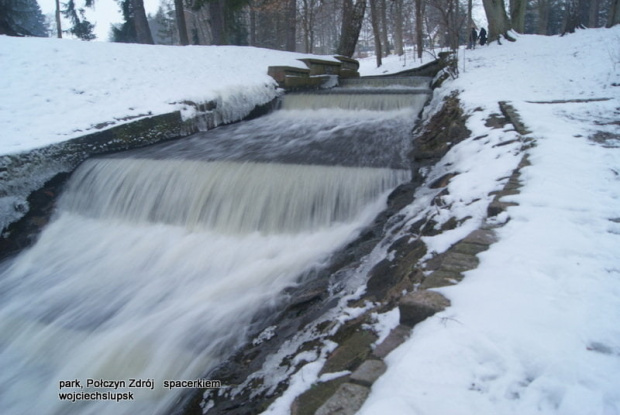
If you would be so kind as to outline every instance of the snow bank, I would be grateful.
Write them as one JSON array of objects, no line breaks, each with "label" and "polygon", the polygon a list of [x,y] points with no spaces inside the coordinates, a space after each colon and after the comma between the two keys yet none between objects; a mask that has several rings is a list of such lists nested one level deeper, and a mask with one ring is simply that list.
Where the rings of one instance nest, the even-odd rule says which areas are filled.
[{"label": "snow bank", "polygon": [[0,36],[0,92],[2,96],[0,103],[0,154],[17,153],[70,139],[96,131],[102,124],[113,123],[117,125],[131,119],[181,110],[189,118],[193,113],[193,106],[187,104],[188,100],[197,104],[215,101],[224,116],[233,119],[237,112],[246,114],[257,105],[265,104],[277,95],[276,84],[267,74],[268,65],[281,65],[305,68],[304,64],[296,59],[318,56],[247,47],[204,46],[168,47],[32,38],[16,38]]},{"label": "snow bank", "polygon": [[[452,307],[416,326],[410,339],[387,357],[388,371],[375,385],[359,415],[383,413],[398,414],[620,414],[620,330],[617,323],[620,307],[620,169],[620,130],[617,123],[620,105],[620,27],[583,31],[564,37],[520,36],[517,42],[466,51],[460,63],[461,77],[445,86],[445,90],[458,89],[465,108],[471,115],[468,125],[474,135],[490,133],[480,122],[498,109],[497,101],[509,100],[519,112],[537,145],[528,151],[531,165],[522,169],[522,193],[501,200],[519,203],[507,211],[510,220],[498,230],[500,241],[479,256],[481,262],[459,285],[438,289],[452,301]],[[500,158],[486,168],[489,178],[477,177],[474,166],[500,147],[476,151],[476,140],[469,139],[455,147],[462,155],[450,159],[466,197],[479,184],[502,171]],[[450,241],[429,239],[430,245],[444,246]],[[455,203],[449,215],[458,216],[461,207]],[[532,103],[551,100],[573,101],[553,104]],[[451,184],[450,194],[456,198],[457,187]],[[515,134],[511,131],[492,130],[506,135]],[[513,158],[503,157],[505,163],[511,163]]]}]

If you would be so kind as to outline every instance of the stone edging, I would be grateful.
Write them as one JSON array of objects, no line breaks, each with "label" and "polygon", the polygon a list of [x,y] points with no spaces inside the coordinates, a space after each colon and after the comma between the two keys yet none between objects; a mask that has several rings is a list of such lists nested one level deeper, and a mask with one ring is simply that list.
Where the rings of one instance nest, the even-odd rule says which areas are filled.
[{"label": "stone edging", "polygon": [[[450,306],[449,300],[431,289],[456,284],[463,279],[463,272],[476,268],[479,262],[477,254],[488,249],[497,239],[494,228],[502,225],[489,224],[475,230],[441,254],[428,261],[426,269],[432,269],[431,273],[423,279],[417,290],[406,294],[397,301],[400,314],[400,324],[390,332],[388,336],[371,351],[371,345],[377,340],[374,335],[359,328],[330,354],[321,372],[326,373],[348,370],[349,374],[319,384],[297,397],[291,408],[291,415],[353,415],[360,409],[368,396],[373,383],[386,371],[387,367],[383,360],[389,353],[406,341],[415,325]],[[527,152],[517,167],[509,177],[503,189],[494,193],[494,198],[488,208],[488,218],[494,218],[516,203],[502,202],[501,197],[519,193],[520,183],[520,168],[529,165]],[[526,151],[531,145],[531,139],[522,136],[530,133],[523,124],[515,109],[506,102],[499,102],[500,107],[507,121],[513,124],[521,137],[522,144],[521,151]]]}]

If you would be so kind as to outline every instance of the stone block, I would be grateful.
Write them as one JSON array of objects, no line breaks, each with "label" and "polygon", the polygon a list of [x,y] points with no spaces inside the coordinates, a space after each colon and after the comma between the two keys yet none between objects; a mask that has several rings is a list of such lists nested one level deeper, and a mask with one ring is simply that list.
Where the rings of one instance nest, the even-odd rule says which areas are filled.
[{"label": "stone block", "polygon": [[488,245],[485,245],[465,242],[461,241],[450,248],[452,250],[457,253],[468,255],[475,255],[488,249]]},{"label": "stone block", "polygon": [[355,383],[360,385],[369,387],[386,371],[387,367],[385,363],[382,360],[370,359],[363,362],[356,371],[351,374],[350,379],[352,383]]},{"label": "stone block", "polygon": [[379,358],[384,358],[392,351],[406,341],[409,336],[411,332],[411,327],[407,326],[401,324],[396,327],[392,329],[388,336],[378,345],[376,347],[373,353],[373,355]]},{"label": "stone block", "polygon": [[348,383],[343,383],[338,389],[334,395],[329,399],[316,411],[315,415],[354,415],[361,407],[367,398],[370,392],[370,389],[364,386]]},{"label": "stone block", "polygon": [[437,288],[447,286],[454,285],[463,279],[463,275],[458,272],[442,270],[438,270],[433,272],[425,278],[419,288],[424,289]]},{"label": "stone block", "polygon": [[310,69],[292,67],[288,66],[270,66],[268,69],[268,75],[275,79],[281,87],[284,86],[285,80],[289,77],[308,78],[310,75]]},{"label": "stone block", "polygon": [[505,211],[508,207],[513,206],[517,206],[518,204],[517,203],[509,202],[502,202],[498,200],[493,200],[489,205],[487,209],[487,215],[488,217],[492,217],[496,216]]},{"label": "stone block", "polygon": [[326,60],[311,58],[298,59],[303,62],[307,65],[310,70],[310,75],[322,75],[326,74],[333,75],[338,75],[342,64],[341,62],[330,61]]},{"label": "stone block", "polygon": [[452,251],[448,251],[443,260],[440,267],[443,271],[461,272],[473,269],[478,266],[479,262],[478,258],[475,256]]},{"label": "stone block", "polygon": [[483,245],[489,246],[493,243],[497,242],[497,236],[493,230],[479,229],[472,232],[461,241],[462,242]]},{"label": "stone block", "polygon": [[314,415],[318,408],[326,402],[331,397],[332,397],[341,385],[349,380],[349,376],[344,376],[325,382],[316,383],[311,388],[300,395],[296,398],[291,405],[290,410],[290,415]]},{"label": "stone block", "polygon": [[400,323],[404,325],[412,327],[422,321],[438,312],[443,311],[446,307],[450,306],[450,301],[438,292],[424,290],[411,293],[402,298],[399,304],[400,316]]},{"label": "stone block", "polygon": [[377,337],[369,331],[364,331],[360,330],[355,332],[347,338],[331,353],[321,371],[320,374],[338,372],[348,370],[354,370],[371,354],[371,345],[376,341]]}]

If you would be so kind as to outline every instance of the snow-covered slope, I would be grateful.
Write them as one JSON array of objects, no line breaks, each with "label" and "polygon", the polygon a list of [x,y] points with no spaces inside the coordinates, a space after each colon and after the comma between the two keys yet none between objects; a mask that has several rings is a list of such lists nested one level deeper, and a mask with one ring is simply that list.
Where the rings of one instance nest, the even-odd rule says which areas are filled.
[{"label": "snow-covered slope", "polygon": [[[498,101],[508,101],[516,108],[536,145],[528,151],[531,165],[522,169],[522,193],[502,200],[519,203],[498,218],[507,223],[497,231],[501,240],[481,255],[479,268],[468,272],[462,283],[438,290],[452,301],[452,307],[415,327],[411,338],[387,358],[388,371],[375,385],[360,414],[576,414],[620,414],[620,191],[620,26],[612,29],[587,30],[563,37],[520,36],[517,42],[461,52],[460,77],[446,85],[439,94],[458,89],[463,104],[471,116],[467,124],[475,136],[490,133],[483,120],[498,109]],[[464,197],[481,182],[477,162],[494,149],[476,149],[476,140],[467,140],[452,149],[468,157],[452,158],[452,170],[459,173],[459,183],[468,183]],[[449,246],[444,236],[424,240],[439,252]],[[447,215],[458,216],[463,204],[453,203]],[[449,194],[458,201],[453,185]],[[489,175],[496,171],[489,166]]]},{"label": "snow-covered slope", "polygon": [[276,84],[267,74],[268,65],[282,65],[306,68],[304,64],[296,59],[312,56],[248,47],[189,46],[185,47],[151,46],[34,38],[13,38],[0,35],[0,154],[16,153],[63,141],[93,132],[96,125],[104,123],[121,123],[126,119],[181,110],[189,118],[193,107],[183,103],[189,101],[200,103],[217,100],[220,108],[226,111],[249,112],[254,106],[266,103],[276,96]]}]

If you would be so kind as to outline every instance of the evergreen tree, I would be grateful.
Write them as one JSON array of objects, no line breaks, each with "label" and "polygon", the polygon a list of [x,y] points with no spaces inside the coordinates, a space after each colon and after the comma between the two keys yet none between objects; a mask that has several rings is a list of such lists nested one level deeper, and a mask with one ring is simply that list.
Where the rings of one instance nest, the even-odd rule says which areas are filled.
[{"label": "evergreen tree", "polygon": [[[77,10],[76,8],[74,0],[70,0],[65,4],[65,8],[61,13],[72,22],[72,27],[67,31],[82,40],[88,41],[93,40],[97,37],[93,32],[95,26],[85,18],[85,12],[83,8]],[[93,0],[86,0],[86,7],[92,7],[93,3]]]},{"label": "evergreen tree", "polygon": [[137,38],[135,28],[133,21],[133,13],[131,3],[129,0],[121,0],[119,4],[124,21],[122,24],[112,25],[110,36],[110,41],[122,43],[137,43]]},{"label": "evergreen tree", "polygon": [[176,29],[175,16],[175,10],[172,5],[171,1],[162,0],[156,13],[154,16],[149,15],[149,25],[153,33],[154,40],[156,44],[172,45],[178,43],[178,37]]},{"label": "evergreen tree", "polygon": [[0,34],[12,36],[28,36],[47,37],[48,29],[46,21],[36,0],[0,0]]},{"label": "evergreen tree", "polygon": [[110,40],[114,42],[131,43],[154,44],[153,38],[148,24],[148,20],[145,12],[143,0],[117,0],[121,7],[121,11],[125,21],[122,25],[113,25],[111,29]]}]

